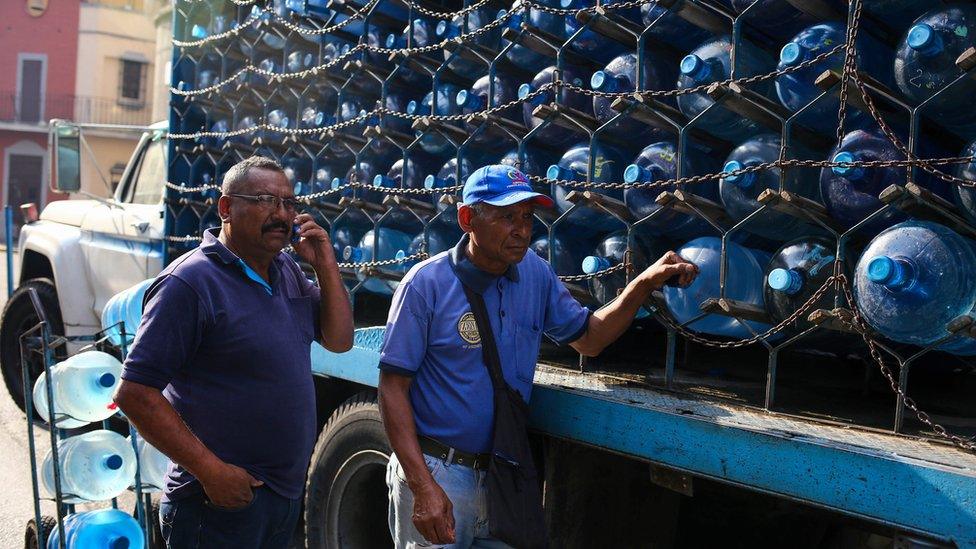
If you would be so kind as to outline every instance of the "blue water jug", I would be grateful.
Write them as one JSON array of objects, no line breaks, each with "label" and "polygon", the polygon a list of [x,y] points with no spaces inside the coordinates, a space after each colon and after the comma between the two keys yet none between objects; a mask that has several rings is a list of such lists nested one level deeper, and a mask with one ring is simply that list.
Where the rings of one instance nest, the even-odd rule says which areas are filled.
[{"label": "blue water jug", "polygon": [[[859,311],[870,326],[893,341],[927,347],[949,335],[945,326],[959,315],[973,315],[976,304],[976,249],[974,243],[942,225],[923,221],[909,221],[894,226],[879,234],[868,246],[857,263],[854,279],[855,297]],[[938,345],[938,349],[960,355],[976,355],[976,340],[959,334]]]},{"label": "blue water jug", "polygon": [[[897,49],[894,64],[894,75],[898,87],[909,99],[917,104],[928,99],[962,74],[962,70],[956,66],[955,61],[966,49],[976,45],[976,6],[959,3],[930,11],[917,19],[904,35]],[[973,124],[976,114],[971,107],[970,94],[948,104],[938,105],[936,110],[930,113],[942,125],[951,129],[965,129]]]},{"label": "blue water jug", "polygon": [[[535,9],[529,9],[518,0],[515,1],[509,10],[501,10],[497,12],[496,18],[500,19],[510,12],[514,14],[506,20],[505,26],[515,30],[519,30],[523,22],[552,36],[561,45],[568,37],[563,17],[551,14]],[[512,63],[528,72],[537,72],[552,62],[552,59],[520,44],[516,43],[510,48],[506,50],[505,57]],[[558,7],[558,2],[554,0],[546,0],[538,3],[550,7]],[[502,37],[501,43],[504,49],[510,42]]]},{"label": "blue water jug", "polygon": [[[594,233],[593,227],[585,227],[578,224],[566,223],[553,228],[551,236],[543,233],[536,237],[530,245],[535,252],[549,261],[555,273],[559,275],[583,275],[582,264],[585,258],[593,253],[593,249],[598,240],[599,233]],[[614,229],[620,229],[617,225]]]},{"label": "blue water jug", "polygon": [[[348,169],[342,164],[335,162],[323,155],[316,157],[315,163],[313,169],[312,182],[307,188],[295,189],[295,194],[300,196],[303,195],[315,194],[330,190],[332,181],[337,178],[340,178]],[[334,203],[338,202],[340,197],[337,193],[318,198],[317,200]]]},{"label": "blue water jug", "polygon": [[[580,143],[567,150],[557,163],[548,167],[546,177],[551,180],[560,180],[586,182],[590,156],[594,157],[594,168],[590,183],[620,182],[625,163],[624,154],[614,147],[597,144],[592,148],[586,143]],[[574,190],[579,191],[590,190],[622,201],[623,196],[621,191],[598,188],[568,187],[553,183],[552,195],[560,212],[568,211],[574,205],[566,200],[566,196]],[[593,223],[595,227],[606,228],[620,223],[604,212],[581,207],[582,214],[574,220],[580,224]]]},{"label": "blue water jug", "polygon": [[[499,158],[495,163],[515,167],[528,176],[544,176],[548,167],[552,164],[555,159],[552,155],[545,151],[528,148],[520,154],[518,149],[513,149],[507,152]],[[489,162],[483,162],[484,165]]]},{"label": "blue water jug", "polygon": [[[363,236],[358,246],[347,246],[343,252],[343,261],[355,263],[392,260],[406,255],[415,236],[398,230],[382,227],[376,230],[370,230]],[[361,272],[357,272],[357,278],[364,282],[363,287],[370,292],[383,295],[392,295],[398,284],[397,282],[367,276]],[[405,272],[407,267],[404,263],[394,264],[383,267],[384,271]]]},{"label": "blue water jug", "polygon": [[148,279],[115,295],[107,302],[102,311],[101,318],[101,326],[113,345],[120,346],[123,342],[120,329],[115,325],[123,321],[126,334],[125,343],[131,343],[140,324],[143,308],[143,300],[146,291],[155,279]]},{"label": "blue water jug", "polygon": [[437,218],[429,223],[425,229],[425,233],[427,245],[426,249],[428,254],[432,256],[451,249],[459,242],[464,233],[460,228],[456,221],[456,216],[445,215]]},{"label": "blue water jug", "polygon": [[[594,31],[588,27],[575,37],[569,45],[571,49],[592,60],[604,63],[627,50],[627,46]],[[640,12],[639,8],[612,9],[614,15],[640,24]],[[594,6],[595,2],[591,0],[560,0],[559,4],[562,9],[580,9]],[[583,25],[574,16],[570,15],[565,17],[565,33],[567,37],[574,35]],[[600,4],[611,6],[616,2],[612,0]]]},{"label": "blue water jug", "polygon": [[342,258],[345,248],[351,246],[356,246],[362,239],[365,234],[373,228],[373,222],[366,214],[357,209],[347,208],[343,213],[339,215],[331,225],[330,236],[330,241],[332,242],[336,258]]},{"label": "blue water jug", "polygon": [[394,162],[385,175],[381,174],[374,176],[373,185],[391,188],[418,189],[423,188],[426,174],[434,169],[433,159],[423,157],[419,153],[408,159],[401,158]]},{"label": "blue water jug", "polygon": [[[786,2],[778,0],[732,0],[732,6],[739,14],[751,6],[750,15],[761,15],[761,18],[757,17],[750,19],[754,26],[756,31],[776,42],[780,43],[795,33],[798,28],[815,23],[816,18],[797,9]],[[847,3],[842,0],[827,0],[826,4],[834,10],[838,16],[847,16]],[[866,33],[859,33],[859,40]],[[755,3],[759,5],[752,6]]]},{"label": "blue water jug", "polygon": [[[780,322],[791,316],[807,302],[826,282],[833,274],[836,255],[836,243],[825,238],[817,237],[807,237],[789,242],[775,252],[766,268],[766,284],[764,290],[764,298],[767,311],[773,320]],[[805,320],[814,309],[821,308],[834,309],[834,296],[833,292],[829,292],[802,316],[799,325],[804,326],[808,324]]]},{"label": "blue water jug", "polygon": [[[650,52],[646,52],[643,58],[643,82],[637,81],[638,57],[634,54],[625,54],[611,60],[603,70],[594,72],[590,80],[590,87],[598,92],[615,93],[632,92],[638,89],[647,90],[671,90],[675,75],[662,60]],[[627,138],[648,136],[652,134],[659,136],[662,131],[628,117],[621,117],[613,131]],[[619,113],[611,108],[614,98],[597,95],[593,97],[592,105],[594,116],[604,124]],[[667,99],[663,101],[670,104],[672,99]]]},{"label": "blue water jug", "polygon": [[[721,239],[714,237],[701,237],[685,244],[676,251],[679,255],[699,268],[699,274],[687,288],[665,286],[663,290],[667,308],[677,322],[684,324],[701,315],[700,307],[708,298],[720,298]],[[747,248],[732,242],[727,242],[728,264],[724,297],[764,309],[763,287],[764,269],[770,255],[763,251]],[[758,334],[770,329],[770,325],[754,321],[739,321],[731,317],[714,314],[709,314],[690,323],[685,327],[698,332],[734,338],[749,338],[753,335],[743,322]]]},{"label": "blue water jug", "polygon": [[384,46],[391,49],[402,49],[408,47],[408,36],[410,39],[410,48],[425,47],[437,41],[435,30],[435,25],[428,20],[423,18],[414,18],[411,24],[407,25],[401,32],[390,33],[386,36]]},{"label": "blue water jug", "polygon": [[216,54],[206,54],[197,64],[195,79],[193,89],[199,90],[208,88],[215,85],[220,81],[221,67],[221,60]]},{"label": "blue water jug", "polygon": [[[494,79],[494,94],[489,106],[488,94],[489,90],[489,77],[486,75],[476,80],[470,89],[458,91],[455,100],[462,113],[467,114],[484,111],[490,107],[494,107],[511,102],[517,98],[514,81],[507,75],[496,75]],[[513,106],[497,113],[500,116],[521,122],[521,113],[517,106]],[[465,121],[464,126],[468,132],[472,132],[478,127],[478,123]],[[487,133],[481,134],[483,140],[492,139]]]},{"label": "blue water jug", "polygon": [[[106,430],[97,430],[59,440],[58,445],[62,494],[64,503],[79,503],[87,501],[103,501],[118,496],[133,484],[136,467],[136,456],[131,444],[119,434]],[[55,491],[53,454],[49,452],[41,466],[41,478],[43,486],[49,495],[53,496]]]},{"label": "blue water jug", "polygon": [[[456,16],[449,21],[443,20],[437,23],[436,32],[438,40],[453,39],[463,35],[464,44],[475,45],[493,52],[498,52],[502,27],[498,26],[485,33],[475,36],[470,34],[482,28],[494,20],[495,14],[491,9],[483,7],[469,12],[466,16]],[[445,48],[443,54],[444,59],[448,62],[448,68],[459,74],[475,74],[486,69],[485,63],[467,59]]]},{"label": "blue water jug", "polygon": [[652,29],[647,33],[651,39],[663,45],[672,46],[679,51],[689,51],[698,45],[706,41],[711,36],[709,32],[687,21],[669,9],[661,7],[655,1],[641,5],[641,16],[644,26]]},{"label": "blue water jug", "polygon": [[[784,70],[801,64],[843,44],[846,39],[846,25],[839,22],[827,22],[808,27],[799,33],[783,46],[780,52],[777,70]],[[822,94],[822,90],[815,85],[816,78],[826,70],[843,71],[844,55],[842,51],[809,67],[782,74],[776,78],[776,92],[781,103],[792,112],[800,110]],[[892,53],[869,34],[861,31],[857,38],[857,65],[862,72],[889,86],[893,85],[891,66]],[[802,124],[816,131],[829,135],[836,129],[839,100],[823,100],[802,116]],[[870,115],[854,108],[848,108],[844,128],[851,129],[861,128],[871,121]]]},{"label": "blue water jug", "polygon": [[[77,422],[86,423],[104,420],[114,415],[118,411],[112,397],[120,378],[122,366],[118,359],[102,351],[90,351],[75,355],[51,368],[52,390],[54,397],[55,425],[64,428],[78,427]],[[43,371],[36,383],[32,394],[35,408],[42,419],[48,422],[47,377]]]},{"label": "blue water jug", "polygon": [[[677,82],[677,89],[683,90],[730,79],[732,66],[731,57],[732,45],[728,36],[702,44],[682,59],[679,65],[680,75]],[[759,124],[724,108],[712,113],[707,128],[715,136],[735,141],[756,133]],[[737,52],[738,77],[767,72],[773,63],[766,60],[758,50],[740,48]],[[689,118],[695,118],[715,103],[704,90],[702,92],[679,95],[677,101],[679,109]],[[764,82],[749,88],[762,95],[767,95],[768,85]]]},{"label": "blue water jug", "polygon": [[296,195],[305,194],[309,194],[313,186],[313,181],[312,159],[305,157],[293,156],[289,156],[281,162],[284,173],[291,184]]},{"label": "blue water jug", "polygon": [[[118,509],[98,509],[100,510],[71,513],[64,518],[65,546],[72,549],[144,549],[145,539],[140,525],[132,516]],[[60,545],[60,530],[54,527],[46,545],[47,549],[58,549]]]},{"label": "blue water jug", "polygon": [[[641,224],[649,230],[681,240],[688,240],[714,231],[705,220],[699,217],[684,214],[670,208],[663,210],[654,200],[663,192],[676,190],[675,185],[645,188],[637,187],[627,188],[624,192],[624,202],[635,217],[641,219],[656,213],[654,217]],[[648,183],[658,181],[675,179],[678,175],[678,153],[676,144],[667,140],[650,144],[642,150],[632,163],[625,168],[623,178],[624,183]],[[718,202],[718,193],[714,181],[698,184],[682,185],[685,191]],[[688,154],[684,161],[689,172],[702,173],[702,163],[695,154]]]},{"label": "blue water jug", "polygon": [[[771,168],[759,171],[727,176],[720,180],[719,187],[721,201],[729,215],[736,221],[741,221],[761,207],[757,197],[766,189],[779,190],[782,173],[779,168]],[[742,143],[733,150],[726,160],[723,171],[728,173],[750,167],[773,162],[779,159],[781,136],[774,134],[761,134]],[[774,240],[791,240],[811,231],[819,232],[819,230],[795,217],[767,208],[761,217],[751,219],[743,228],[750,232]],[[817,181],[809,171],[797,170],[795,176],[784,183],[784,190],[813,200],[817,200]]]},{"label": "blue water jug", "polygon": [[[950,184],[953,201],[964,216],[972,223],[976,226],[976,189],[958,184]],[[976,181],[976,161],[963,164],[959,164],[956,168],[955,175],[960,178],[970,181]],[[976,142],[973,142],[963,150],[960,156],[976,156]]]},{"label": "blue water jug", "polygon": [[[434,92],[428,92],[421,101],[409,101],[406,107],[407,114],[423,116],[432,114],[439,115],[455,115],[460,114],[461,110],[455,99],[460,88],[451,84],[440,84],[436,89],[436,105]],[[436,155],[442,155],[451,151],[454,147],[451,142],[440,133],[436,131],[429,131],[421,137],[420,147],[426,152]],[[451,126],[460,126],[461,122],[450,122]],[[422,132],[418,131],[414,134],[420,136]]]},{"label": "blue water jug", "polygon": [[[904,185],[906,181],[906,169],[893,167],[850,167],[839,166],[822,169],[820,178],[821,196],[830,215],[847,228],[859,222],[882,206],[878,196],[881,191],[892,184]],[[837,162],[901,160],[903,157],[887,138],[878,130],[856,130],[845,135],[840,145],[834,149],[828,159]],[[878,232],[905,217],[891,207],[863,228],[869,232]],[[918,183],[949,200],[948,190],[944,182],[926,176],[920,172]]]},{"label": "blue water jug", "polygon": [[[456,186],[463,183],[474,169],[471,162],[464,158],[459,164],[457,157],[450,159],[440,168],[436,174],[430,174],[425,177],[423,184],[425,188],[430,189],[450,187]],[[446,211],[450,206],[439,202],[444,193],[435,193],[430,195],[432,201],[438,212]],[[451,193],[461,195],[457,191]]]},{"label": "blue water jug", "polygon": [[[590,255],[583,260],[581,267],[584,274],[593,274],[613,267],[624,262],[628,246],[628,239],[626,231],[620,231],[603,238]],[[631,248],[630,261],[634,269],[634,276],[640,273],[665,253],[669,249],[663,240],[634,237],[634,244]],[[598,303],[605,304],[615,299],[627,284],[627,275],[625,271],[619,271],[611,274],[587,280],[587,286],[590,293]],[[642,308],[637,316],[641,317],[648,316],[648,312]]]},{"label": "blue water jug", "polygon": [[[141,484],[141,490],[145,493],[152,493],[159,492],[165,489],[168,469],[170,462],[168,457],[146,441],[138,432],[133,431],[135,439],[136,454],[138,458],[138,467]],[[132,435],[126,439],[132,446]]]},{"label": "blue water jug", "polygon": [[[530,100],[525,99],[532,93],[553,82],[553,76],[556,66],[549,66],[541,71],[528,83],[524,83],[519,87],[517,92],[519,99],[525,100],[522,106],[522,114],[525,125],[531,130],[543,124],[543,119],[534,117],[532,113],[538,106],[555,102],[559,104],[585,113],[589,111],[591,107],[589,97],[581,93],[570,90],[564,87],[560,89],[558,100],[552,87]],[[582,134],[554,124],[549,124],[532,136],[538,140],[554,147],[564,146],[585,138]],[[589,79],[587,72],[578,67],[568,65],[562,70],[561,79],[579,87],[585,87],[585,81]]]}]

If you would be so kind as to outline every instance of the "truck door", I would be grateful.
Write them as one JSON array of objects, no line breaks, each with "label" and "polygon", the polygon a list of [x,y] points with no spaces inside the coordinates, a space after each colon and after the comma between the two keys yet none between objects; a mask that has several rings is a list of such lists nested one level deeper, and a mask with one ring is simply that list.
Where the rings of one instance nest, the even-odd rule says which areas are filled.
[{"label": "truck door", "polygon": [[162,196],[167,173],[166,154],[166,141],[161,131],[143,136],[116,192],[115,199],[99,206],[85,218],[82,227],[81,245],[85,257],[94,299],[92,305],[93,311],[99,318],[106,301],[117,293],[159,273],[162,268],[164,234]]}]

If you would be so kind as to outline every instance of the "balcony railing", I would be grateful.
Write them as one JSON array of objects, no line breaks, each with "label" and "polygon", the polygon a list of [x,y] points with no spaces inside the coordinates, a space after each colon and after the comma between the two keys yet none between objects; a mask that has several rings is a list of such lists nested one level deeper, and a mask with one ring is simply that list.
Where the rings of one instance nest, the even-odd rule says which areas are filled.
[{"label": "balcony railing", "polygon": [[112,98],[66,95],[47,95],[43,102],[43,108],[38,109],[39,100],[35,97],[22,96],[12,92],[0,92],[0,122],[44,125],[49,120],[55,118],[70,120],[80,123],[89,123],[143,125],[151,123],[151,110],[145,102],[135,104],[129,100],[122,101]]}]

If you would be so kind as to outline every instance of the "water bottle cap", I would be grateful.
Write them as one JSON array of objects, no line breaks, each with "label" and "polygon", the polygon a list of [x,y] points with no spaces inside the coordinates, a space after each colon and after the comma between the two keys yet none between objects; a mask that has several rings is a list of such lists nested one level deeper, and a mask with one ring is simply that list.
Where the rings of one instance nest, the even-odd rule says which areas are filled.
[{"label": "water bottle cap", "polygon": [[201,39],[206,38],[207,32],[204,26],[196,24],[191,27],[191,31],[190,33],[193,38],[197,39]]},{"label": "water bottle cap", "polygon": [[107,388],[113,387],[115,384],[116,378],[113,374],[109,373],[104,373],[99,377],[98,382],[102,387]]},{"label": "water bottle cap", "polygon": [[623,176],[626,183],[633,183],[639,181],[645,170],[636,164],[630,164],[625,168]]},{"label": "water bottle cap", "polygon": [[436,179],[434,175],[430,174],[425,177],[424,182],[424,186],[426,189],[430,189],[434,188],[436,183]]},{"label": "water bottle cap", "polygon": [[560,0],[560,7],[565,9],[569,8],[573,5],[574,1],[575,0]]},{"label": "water bottle cap", "polygon": [[876,283],[884,283],[890,280],[894,274],[896,269],[895,262],[890,258],[886,256],[878,256],[870,260],[867,267],[867,276],[870,281]]},{"label": "water bottle cap", "polygon": [[378,174],[374,177],[373,181],[373,185],[376,186],[385,186],[385,179],[386,179],[383,175],[379,174]]},{"label": "water bottle cap", "polygon": [[387,48],[392,48],[396,43],[396,35],[392,33],[391,33],[386,36],[385,44]]},{"label": "water bottle cap", "polygon": [[546,175],[547,179],[555,180],[556,179],[560,179],[560,175],[562,170],[560,166],[554,164],[549,166],[547,170]]},{"label": "water bottle cap", "polygon": [[930,25],[924,23],[920,23],[913,26],[909,31],[907,37],[907,45],[911,48],[917,50],[925,50],[934,45],[937,37],[935,31]]},{"label": "water bottle cap", "polygon": [[[858,179],[863,175],[863,171],[861,168],[852,166],[836,166],[832,168],[832,172],[837,175],[851,179]],[[854,153],[847,151],[840,151],[832,159],[833,162],[842,163],[854,162],[858,160]]]},{"label": "water bottle cap", "polygon": [[396,260],[401,261],[406,257],[406,253],[401,249],[402,250],[398,250],[394,256],[395,261]]},{"label": "water bottle cap", "polygon": [[416,100],[412,100],[407,103],[406,110],[407,114],[415,114],[417,110],[418,105]]},{"label": "water bottle cap", "polygon": [[467,90],[460,90],[456,95],[456,103],[460,106],[464,106],[467,102],[469,94]]},{"label": "water bottle cap", "polygon": [[340,178],[336,177],[334,177],[331,181],[330,185],[331,189],[336,189],[340,187],[341,186],[341,182]]},{"label": "water bottle cap", "polygon": [[435,31],[438,36],[443,36],[447,30],[448,21],[442,20],[436,25]]},{"label": "water bottle cap", "polygon": [[113,470],[117,470],[121,468],[123,464],[123,460],[122,457],[116,454],[112,454],[106,458],[104,463],[107,468]]},{"label": "water bottle cap", "polygon": [[598,89],[602,88],[607,80],[608,80],[607,75],[604,71],[600,70],[593,73],[591,77],[590,84],[592,89]]},{"label": "water bottle cap", "polygon": [[592,274],[610,268],[610,263],[606,258],[597,256],[587,256],[582,263],[582,269],[585,274]]},{"label": "water bottle cap", "polygon": [[789,42],[781,49],[780,56],[780,62],[784,65],[791,65],[800,60],[803,55],[805,49],[798,42]]},{"label": "water bottle cap", "polygon": [[518,95],[517,93],[519,99],[524,99],[533,91],[530,83],[524,83],[519,86],[518,91]]},{"label": "water bottle cap", "polygon": [[771,271],[767,279],[768,286],[776,291],[784,292],[791,295],[797,293],[802,286],[802,278],[798,273],[790,269],[777,268]]},{"label": "water bottle cap", "polygon": [[355,262],[359,262],[361,258],[362,254],[362,250],[360,248],[351,246],[346,246],[343,251],[343,259],[347,261]]},{"label": "water bottle cap", "polygon": [[126,537],[119,537],[112,540],[109,544],[109,549],[129,549],[130,545],[130,540]]},{"label": "water bottle cap", "polygon": [[684,75],[696,80],[704,75],[703,72],[707,66],[703,59],[697,55],[693,54],[686,55],[680,63],[680,72]]},{"label": "water bottle cap", "polygon": [[[723,170],[725,172],[731,172],[742,169],[742,165],[739,161],[733,160],[728,162],[724,165]],[[729,183],[735,183],[742,179],[740,175],[733,174],[724,176],[724,180]]]}]

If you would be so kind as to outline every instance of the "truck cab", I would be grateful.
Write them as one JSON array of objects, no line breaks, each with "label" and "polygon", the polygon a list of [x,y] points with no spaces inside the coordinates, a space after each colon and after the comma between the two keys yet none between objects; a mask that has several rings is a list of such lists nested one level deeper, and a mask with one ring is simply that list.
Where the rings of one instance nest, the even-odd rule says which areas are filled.
[{"label": "truck cab", "polygon": [[[24,386],[20,364],[20,335],[38,322],[27,292],[31,286],[36,289],[55,333],[69,336],[91,334],[101,329],[100,316],[105,303],[115,294],[159,273],[163,266],[165,234],[163,198],[167,174],[167,123],[161,122],[147,128],[117,127],[117,131],[143,131],[112,198],[101,198],[81,190],[80,169],[86,127],[56,120],[51,123],[49,141],[55,154],[50,185],[53,190],[85,198],[51,202],[35,219],[25,219],[16,247],[16,289],[7,301],[0,319],[0,367],[7,389],[18,406],[24,408]],[[31,385],[42,369],[39,361],[30,365]],[[114,130],[100,125],[99,131]]]}]

